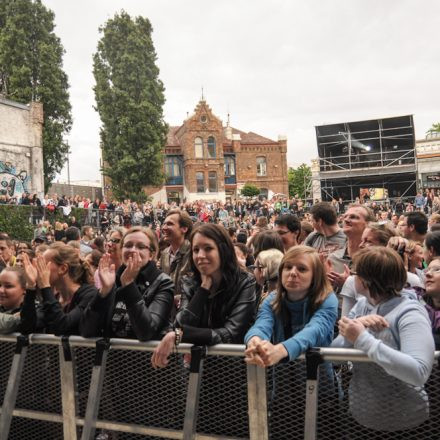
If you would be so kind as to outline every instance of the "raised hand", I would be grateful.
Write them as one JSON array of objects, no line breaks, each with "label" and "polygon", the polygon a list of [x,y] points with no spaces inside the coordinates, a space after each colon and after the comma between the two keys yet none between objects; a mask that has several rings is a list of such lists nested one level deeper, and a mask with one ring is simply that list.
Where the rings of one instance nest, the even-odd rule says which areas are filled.
[{"label": "raised hand", "polygon": [[111,262],[111,258],[110,254],[106,253],[101,257],[99,264],[98,273],[101,284],[101,288],[98,294],[102,297],[106,297],[112,289],[115,283],[116,277],[115,265]]},{"label": "raised hand", "polygon": [[49,262],[48,261],[47,264],[45,259],[41,254],[36,257],[37,280],[37,284],[40,289],[50,287],[50,267],[51,263]]},{"label": "raised hand", "polygon": [[127,265],[124,271],[121,276],[121,284],[123,287],[135,281],[143,264],[142,265],[142,260],[139,254],[135,253],[134,255],[129,257],[128,260]]},{"label": "raised hand", "polygon": [[22,256],[24,273],[26,281],[26,288],[29,289],[35,289],[37,281],[37,276],[36,261],[32,262],[30,261],[29,256],[25,253],[23,253]]}]

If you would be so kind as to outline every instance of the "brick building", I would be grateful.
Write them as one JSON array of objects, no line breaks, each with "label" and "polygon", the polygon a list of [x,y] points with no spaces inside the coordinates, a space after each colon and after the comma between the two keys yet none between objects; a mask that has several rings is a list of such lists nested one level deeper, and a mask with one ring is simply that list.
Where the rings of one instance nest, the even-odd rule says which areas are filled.
[{"label": "brick building", "polygon": [[230,127],[229,123],[224,127],[221,120],[214,114],[203,98],[195,109],[194,114],[186,119],[181,126],[170,128],[165,149],[164,168],[166,183],[160,188],[147,187],[146,191],[155,201],[168,202],[174,201],[217,200],[234,199],[243,185],[250,182],[261,189],[261,194],[268,196],[274,193],[288,194],[287,165],[286,159],[287,145],[286,138],[280,136],[277,142],[251,132],[247,133]]}]

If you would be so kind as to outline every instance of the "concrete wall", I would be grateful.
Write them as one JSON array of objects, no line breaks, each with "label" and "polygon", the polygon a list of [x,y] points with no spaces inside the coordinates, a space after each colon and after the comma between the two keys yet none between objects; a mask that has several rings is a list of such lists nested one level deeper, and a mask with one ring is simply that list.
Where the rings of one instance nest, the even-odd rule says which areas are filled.
[{"label": "concrete wall", "polygon": [[25,105],[0,98],[0,195],[8,195],[12,197],[19,197],[23,192],[36,193],[42,197],[44,190],[42,142],[43,116],[43,107],[41,103],[33,103]]}]

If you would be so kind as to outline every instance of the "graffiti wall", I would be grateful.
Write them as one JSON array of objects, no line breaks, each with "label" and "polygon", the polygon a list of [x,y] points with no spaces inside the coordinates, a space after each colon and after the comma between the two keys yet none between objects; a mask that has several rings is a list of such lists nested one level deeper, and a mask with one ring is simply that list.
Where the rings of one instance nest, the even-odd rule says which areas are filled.
[{"label": "graffiti wall", "polygon": [[8,162],[0,161],[0,195],[7,195],[11,197],[20,197],[23,192],[29,192],[29,184],[30,178],[26,170],[17,170],[14,165]]}]

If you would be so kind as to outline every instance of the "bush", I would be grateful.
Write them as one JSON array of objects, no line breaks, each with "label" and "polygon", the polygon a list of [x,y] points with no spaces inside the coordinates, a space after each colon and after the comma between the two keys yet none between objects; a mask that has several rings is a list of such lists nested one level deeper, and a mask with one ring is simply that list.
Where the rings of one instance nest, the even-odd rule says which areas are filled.
[{"label": "bush", "polygon": [[84,225],[88,213],[87,209],[72,207],[69,216],[64,216],[62,208],[58,208],[53,213],[42,207],[18,205],[0,205],[0,232],[5,232],[13,239],[27,241],[31,241],[34,236],[34,230],[37,224],[43,217],[53,225],[57,221],[64,223],[67,222],[70,217],[74,216],[81,225]]},{"label": "bush", "polygon": [[242,188],[241,191],[241,195],[245,197],[251,197],[258,196],[260,193],[260,189],[256,186],[255,185],[246,183]]},{"label": "bush", "polygon": [[26,206],[4,205],[0,205],[0,232],[5,232],[13,239],[27,241],[31,241],[33,238],[34,227],[31,222],[32,209],[36,207]]}]

